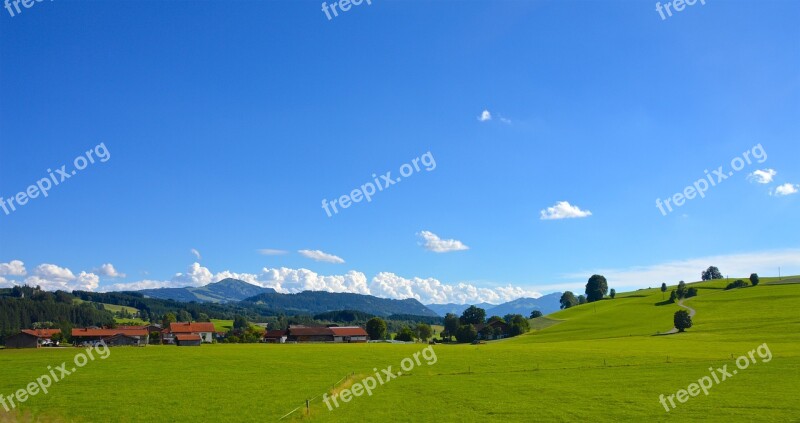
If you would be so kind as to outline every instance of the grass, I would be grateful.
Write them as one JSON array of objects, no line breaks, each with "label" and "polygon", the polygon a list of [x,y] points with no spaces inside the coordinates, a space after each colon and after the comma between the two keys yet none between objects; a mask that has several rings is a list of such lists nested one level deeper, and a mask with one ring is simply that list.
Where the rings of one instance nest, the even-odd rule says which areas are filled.
[{"label": "grass", "polygon": [[[693,327],[685,333],[666,336],[651,336],[671,328],[676,305],[662,303],[660,290],[652,289],[617,295],[617,299],[582,305],[531,321],[535,330],[520,337],[484,345],[436,345],[436,364],[428,365],[424,359],[418,367],[375,389],[371,397],[360,396],[330,412],[317,397],[338,387],[331,386],[347,375],[369,375],[390,365],[396,373],[402,361],[427,345],[370,344],[206,345],[196,348],[151,345],[145,348],[115,348],[106,360],[92,362],[52,387],[50,395],[33,397],[21,405],[21,413],[60,417],[67,421],[206,421],[237,422],[274,421],[314,397],[309,418],[297,412],[284,420],[339,421],[612,421],[733,421],[776,422],[797,420],[800,408],[795,396],[800,386],[800,315],[794,307],[800,299],[799,284],[771,285],[763,280],[758,287],[724,291],[725,281],[695,283],[700,295],[685,302],[697,310]],[[63,361],[72,360],[78,349],[44,349],[0,351],[0,394],[10,394]],[[767,343],[773,360],[757,363],[710,389],[709,395],[694,397],[667,413],[658,400],[660,394],[670,395],[707,375],[709,367],[735,367],[734,358]],[[244,409],[232,398],[237,392],[258,398],[256,409]],[[141,404],[160,404],[151,410]]]}]

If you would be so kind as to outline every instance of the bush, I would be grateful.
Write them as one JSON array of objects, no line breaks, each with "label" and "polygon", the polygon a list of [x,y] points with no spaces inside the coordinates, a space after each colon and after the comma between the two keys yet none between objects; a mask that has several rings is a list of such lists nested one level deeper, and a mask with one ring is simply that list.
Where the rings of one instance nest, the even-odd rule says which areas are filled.
[{"label": "bush", "polygon": [[415,337],[414,333],[411,329],[407,327],[404,327],[396,334],[394,339],[398,341],[411,342],[413,342]]},{"label": "bush", "polygon": [[678,310],[674,315],[674,324],[675,328],[677,328],[679,332],[683,332],[687,329],[692,327],[692,322],[691,318],[689,314],[686,310]]},{"label": "bush", "polygon": [[752,285],[752,286],[756,286],[758,285],[760,280],[758,275],[756,274],[758,273],[752,273],[749,278]]},{"label": "bush", "polygon": [[672,290],[670,295],[669,302],[674,303],[677,299],[677,294],[675,290]]},{"label": "bush", "polygon": [[727,285],[726,290],[729,290],[739,288],[744,288],[749,286],[749,284],[743,280],[739,279]]},{"label": "bush", "polygon": [[685,298],[690,298],[696,296],[697,296],[698,292],[697,288],[691,287],[692,288],[688,288]]},{"label": "bush", "polygon": [[458,342],[463,343],[470,343],[477,339],[477,332],[475,328],[472,324],[467,325],[463,325],[458,328],[455,335]]},{"label": "bush", "polygon": [[530,318],[532,319],[544,316],[542,312],[538,310],[535,310],[531,312]]}]

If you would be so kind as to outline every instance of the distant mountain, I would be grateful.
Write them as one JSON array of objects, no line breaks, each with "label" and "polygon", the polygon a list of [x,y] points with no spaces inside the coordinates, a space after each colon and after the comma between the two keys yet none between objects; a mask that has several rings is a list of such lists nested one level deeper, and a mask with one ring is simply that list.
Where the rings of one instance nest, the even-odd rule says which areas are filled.
[{"label": "distant mountain", "polygon": [[253,296],[264,293],[275,293],[275,290],[271,288],[263,288],[237,279],[227,278],[218,282],[199,287],[169,288],[148,289],[139,291],[138,292],[147,297],[161,299],[165,299],[186,302],[196,301],[203,302],[223,303],[240,301]]},{"label": "distant mountain", "polygon": [[355,310],[384,317],[392,315],[437,316],[435,312],[431,310],[415,299],[394,300],[365,295],[349,293],[333,293],[321,291],[306,291],[296,294],[261,293],[243,301],[261,305],[269,309],[285,311],[288,315],[300,313],[309,314],[315,314],[339,310]]},{"label": "distant mountain", "polygon": [[560,310],[560,298],[563,293],[552,293],[536,299],[532,298],[521,298],[507,302],[486,310],[487,317],[494,315],[501,316],[508,314],[520,314],[528,318],[533,310],[539,310],[545,315],[552,313],[556,311]]},{"label": "distant mountain", "polygon": [[[563,293],[552,293],[536,299],[532,298],[521,298],[498,305],[484,303],[474,304],[478,307],[486,310],[486,316],[489,317],[495,315],[502,317],[507,314],[521,314],[528,317],[533,310],[539,310],[545,315],[560,310],[560,298]],[[426,306],[441,316],[443,316],[448,313],[452,313],[461,316],[464,310],[470,306],[469,304],[451,304],[430,304]]]},{"label": "distant mountain", "polygon": [[[468,308],[472,304],[461,304],[450,303],[446,304],[429,304],[425,306],[439,315],[439,316],[444,317],[448,313],[453,313],[460,317],[464,310]],[[479,303],[477,304],[473,304],[477,307],[482,308],[486,310],[490,308],[497,307],[493,304],[487,303]]]}]

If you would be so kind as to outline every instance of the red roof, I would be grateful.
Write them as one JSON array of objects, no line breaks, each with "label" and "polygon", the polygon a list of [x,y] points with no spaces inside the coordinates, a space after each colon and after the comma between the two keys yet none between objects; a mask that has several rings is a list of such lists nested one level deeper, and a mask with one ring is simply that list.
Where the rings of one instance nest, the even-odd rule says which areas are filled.
[{"label": "red roof", "polygon": [[102,337],[113,336],[117,334],[124,334],[130,336],[147,336],[148,334],[147,330],[139,329],[96,329],[76,328],[72,328],[72,337]]},{"label": "red roof", "polygon": [[62,333],[60,329],[25,329],[21,331],[21,332],[41,338],[51,338],[53,335]]},{"label": "red roof", "polygon": [[331,328],[323,327],[290,327],[289,330],[289,334],[293,336],[332,336],[333,334]]},{"label": "red roof", "polygon": [[175,322],[170,324],[170,331],[175,334],[184,333],[216,332],[215,331],[213,323],[205,322]]},{"label": "red roof", "polygon": [[333,332],[334,336],[366,336],[368,335],[365,330],[360,327],[330,327],[329,329]]},{"label": "red roof", "polygon": [[264,335],[264,338],[277,338],[281,337],[286,336],[286,331],[280,330],[269,330],[271,331],[266,331]]},{"label": "red roof", "polygon": [[200,335],[194,334],[179,334],[174,337],[179,341],[199,341],[202,339]]}]

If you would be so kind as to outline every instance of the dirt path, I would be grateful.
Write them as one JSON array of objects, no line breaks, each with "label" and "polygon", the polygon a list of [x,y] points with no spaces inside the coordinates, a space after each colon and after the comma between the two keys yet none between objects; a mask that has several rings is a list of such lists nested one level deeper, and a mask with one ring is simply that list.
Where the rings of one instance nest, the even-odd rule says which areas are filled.
[{"label": "dirt path", "polygon": [[[697,311],[690,307],[683,304],[683,303],[685,299],[682,299],[677,302],[677,306],[687,309],[689,312],[690,319],[694,317]],[[669,331],[663,334],[665,335],[673,334],[679,332],[678,329],[673,327],[670,331]]]}]

